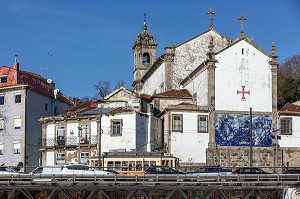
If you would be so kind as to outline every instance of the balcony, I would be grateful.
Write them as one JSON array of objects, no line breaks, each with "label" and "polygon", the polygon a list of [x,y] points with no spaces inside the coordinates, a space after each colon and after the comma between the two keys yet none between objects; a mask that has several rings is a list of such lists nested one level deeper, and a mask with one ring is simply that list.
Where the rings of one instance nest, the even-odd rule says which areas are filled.
[{"label": "balcony", "polygon": [[97,135],[91,135],[93,136],[84,137],[80,137],[80,140],[79,137],[78,136],[60,137],[59,138],[55,137],[51,138],[43,138],[42,141],[42,147],[63,147],[67,147],[78,146],[80,141],[80,145],[96,145],[98,142]]}]

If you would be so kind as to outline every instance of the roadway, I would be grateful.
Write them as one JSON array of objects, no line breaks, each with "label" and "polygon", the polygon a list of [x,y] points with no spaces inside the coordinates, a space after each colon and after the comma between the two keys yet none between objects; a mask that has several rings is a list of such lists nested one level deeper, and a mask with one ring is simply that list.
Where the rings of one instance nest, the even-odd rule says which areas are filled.
[{"label": "roadway", "polygon": [[[188,199],[196,195],[201,195],[205,198],[216,198],[227,199],[233,196],[239,197],[244,199],[256,197],[257,198],[281,198],[287,188],[292,187],[299,187],[300,183],[300,174],[251,174],[205,175],[171,174],[160,174],[132,175],[128,174],[122,175],[118,174],[114,175],[74,175],[70,174],[60,175],[49,175],[41,174],[33,176],[26,174],[19,174],[17,175],[0,175],[0,193],[8,198],[14,198],[19,194],[28,199],[41,198],[51,199],[56,197],[71,199],[80,198],[97,199],[108,199],[121,198],[130,199],[138,195],[142,195],[146,198],[150,199],[156,194],[162,198],[183,198]],[[79,193],[85,193],[81,197]]]}]

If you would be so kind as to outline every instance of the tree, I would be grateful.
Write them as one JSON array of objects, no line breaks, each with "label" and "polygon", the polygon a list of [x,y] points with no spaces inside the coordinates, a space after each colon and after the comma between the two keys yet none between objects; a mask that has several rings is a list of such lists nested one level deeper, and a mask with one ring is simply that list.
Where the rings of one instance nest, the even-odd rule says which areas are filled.
[{"label": "tree", "polygon": [[283,107],[287,102],[292,103],[298,101],[300,98],[300,54],[289,57],[283,62],[283,63],[279,65],[278,72],[278,107],[279,109]]},{"label": "tree", "polygon": [[[100,97],[100,99],[104,99],[104,97],[108,95],[108,94],[112,92],[111,87],[110,81],[105,80],[103,81],[99,80],[101,81],[98,81],[98,83],[94,85],[94,86],[97,91],[98,97]],[[124,85],[125,85],[125,84],[124,80],[120,80],[122,81],[118,81],[114,89],[114,90]]]}]

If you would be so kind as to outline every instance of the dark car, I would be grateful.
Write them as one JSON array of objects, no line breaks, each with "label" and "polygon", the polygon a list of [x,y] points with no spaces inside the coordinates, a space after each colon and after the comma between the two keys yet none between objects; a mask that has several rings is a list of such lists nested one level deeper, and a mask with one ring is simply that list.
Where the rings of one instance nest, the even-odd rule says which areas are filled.
[{"label": "dark car", "polygon": [[184,174],[181,172],[177,171],[174,169],[168,166],[151,166],[147,168],[146,168],[144,172],[146,174]]},{"label": "dark car", "polygon": [[253,167],[242,167],[244,168],[239,168],[232,173],[235,174],[272,174],[270,173],[265,171],[259,168]]},{"label": "dark car", "polygon": [[230,169],[225,168],[218,166],[203,166],[191,172],[189,172],[186,174],[193,175],[223,175],[232,174],[232,170]]},{"label": "dark car", "polygon": [[300,174],[300,169],[289,169],[287,170],[286,170],[282,173],[285,174]]}]

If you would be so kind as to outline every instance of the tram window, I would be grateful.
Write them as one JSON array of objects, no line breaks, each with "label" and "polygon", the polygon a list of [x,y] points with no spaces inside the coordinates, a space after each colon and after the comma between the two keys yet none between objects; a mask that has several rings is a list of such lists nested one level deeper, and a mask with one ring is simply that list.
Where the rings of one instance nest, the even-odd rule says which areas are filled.
[{"label": "tram window", "polygon": [[142,171],[142,161],[136,161],[136,170],[138,171]]},{"label": "tram window", "polygon": [[119,161],[115,161],[115,170],[120,170],[121,168],[120,169],[121,165],[121,162]]},{"label": "tram window", "polygon": [[134,171],[135,169],[135,161],[129,161],[129,169],[130,171]]},{"label": "tram window", "polygon": [[156,161],[150,161],[150,166],[156,166]]},{"label": "tram window", "polygon": [[128,169],[128,161],[122,161],[122,171],[127,171]]},{"label": "tram window", "polygon": [[108,161],[107,164],[107,169],[110,170],[114,169],[113,166],[113,161]]},{"label": "tram window", "polygon": [[144,170],[148,168],[149,166],[149,161],[144,161]]}]

